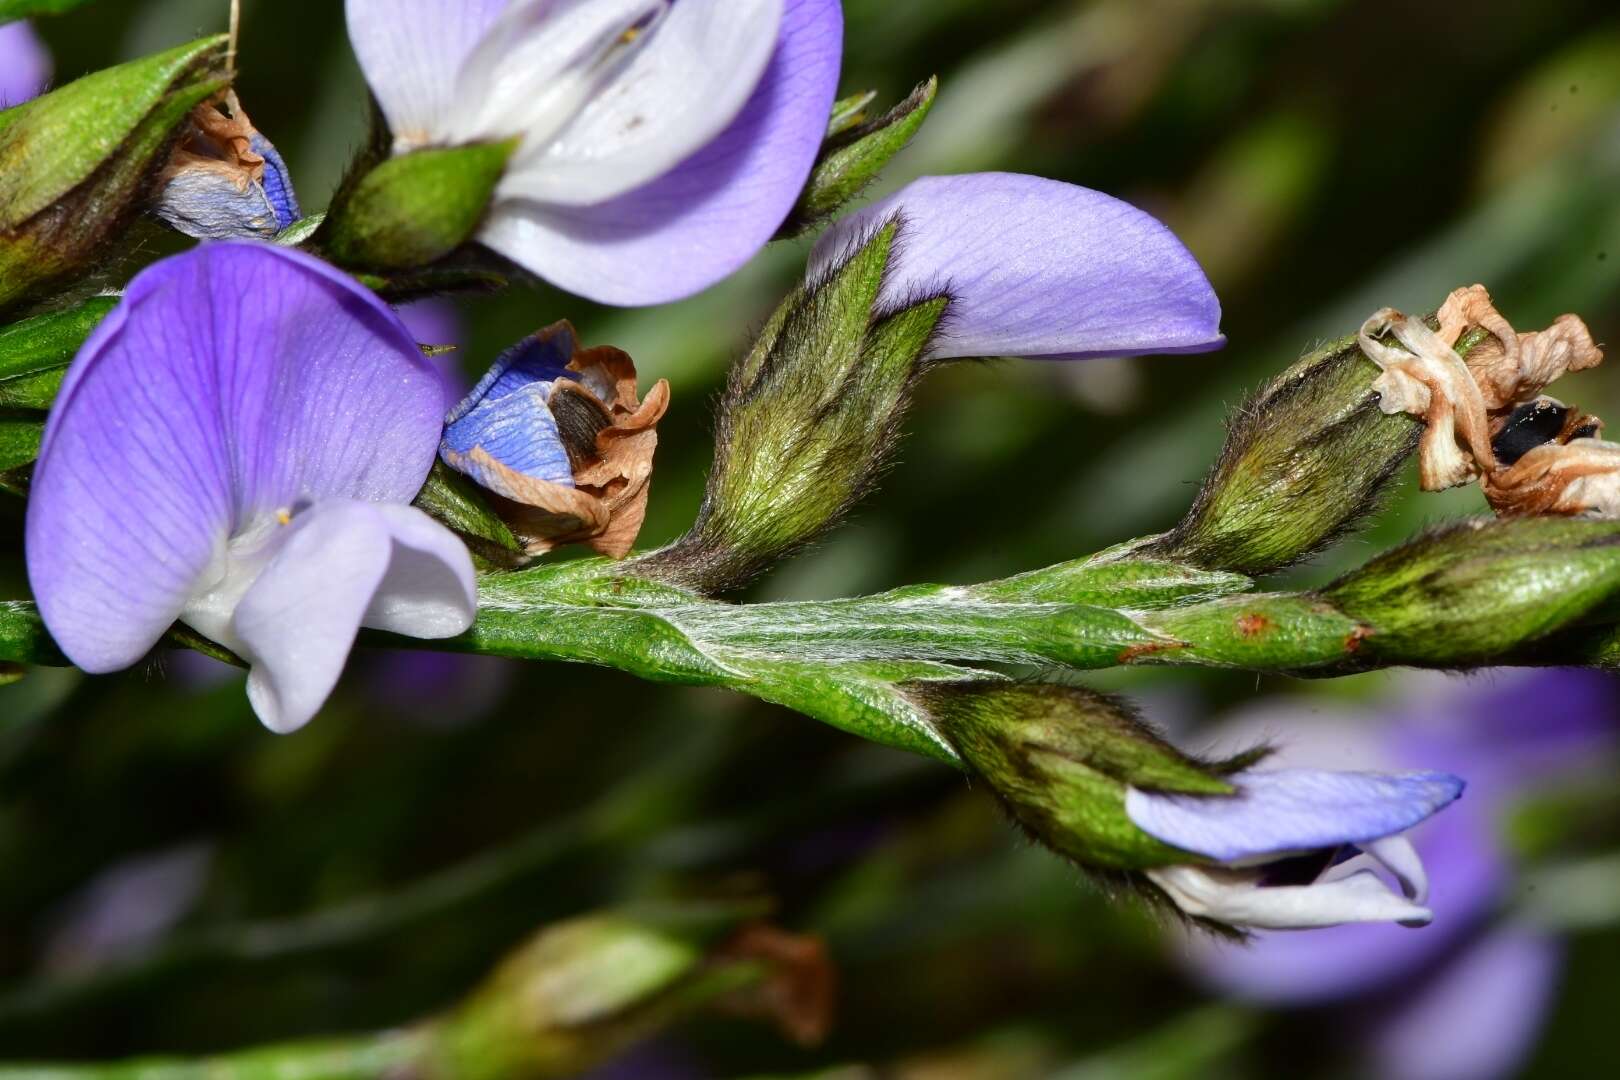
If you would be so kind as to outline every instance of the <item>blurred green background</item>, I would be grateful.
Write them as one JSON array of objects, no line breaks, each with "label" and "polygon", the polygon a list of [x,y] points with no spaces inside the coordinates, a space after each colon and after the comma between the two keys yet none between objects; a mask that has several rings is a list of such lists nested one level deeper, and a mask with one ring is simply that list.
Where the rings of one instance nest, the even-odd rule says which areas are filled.
[{"label": "blurred green background", "polygon": [[[778,924],[827,937],[842,987],[828,1041],[806,1049],[735,1017],[701,1016],[661,1037],[636,1075],[799,1075],[854,1062],[908,1077],[1347,1075],[1356,1069],[1345,1009],[1260,1011],[1211,996],[1176,963],[1177,934],[1099,893],[1002,821],[990,795],[935,764],[867,746],[783,710],[713,692],[664,688],[585,668],[363,655],[318,721],[292,738],[270,736],[254,720],[235,676],[177,656],[113,678],[40,670],[0,696],[0,1057],[103,1057],[226,1049],[266,1040],[396,1025],[456,1000],[504,952],[545,921],[636,897],[751,886],[779,899]],[[890,102],[934,72],[943,78],[938,108],[884,182],[984,168],[1034,172],[1106,190],[1166,219],[1201,259],[1224,302],[1228,349],[1212,355],[1062,365],[1006,362],[954,366],[924,384],[895,468],[852,523],[754,588],[756,598],[828,598],[920,581],[977,581],[1072,557],[1173,524],[1220,445],[1224,411],[1313,342],[1351,331],[1377,306],[1432,310],[1452,287],[1481,280],[1521,330],[1575,310],[1602,341],[1620,340],[1620,12],[1611,0],[1086,0],[849,0],[844,92],[875,88]],[[673,538],[693,517],[710,454],[709,407],[727,367],[804,266],[806,243],[776,245],[735,278],[686,304],[624,313],[537,289],[458,299],[469,377],[522,334],[566,316],[588,343],[617,344],[673,387],[643,546]],[[333,0],[247,0],[239,96],[290,164],[306,211],[321,208],[365,130],[365,92]],[[1620,894],[1579,935],[1529,1074],[1600,1073],[1620,1066],[1611,1020],[1620,1002]],[[37,27],[55,54],[59,81],[223,27],[225,0],[103,0]],[[1392,675],[1316,685],[1210,672],[1137,670],[1098,677],[1197,745],[1196,723],[1278,690],[1343,699],[1385,694]],[[1316,583],[1434,520],[1484,510],[1476,489],[1418,499],[1411,477],[1372,529],[1290,577]],[[1620,372],[1612,364],[1558,386],[1563,399],[1620,419]],[[0,502],[0,589],[20,596],[21,505]],[[128,269],[173,244],[153,230]]]}]

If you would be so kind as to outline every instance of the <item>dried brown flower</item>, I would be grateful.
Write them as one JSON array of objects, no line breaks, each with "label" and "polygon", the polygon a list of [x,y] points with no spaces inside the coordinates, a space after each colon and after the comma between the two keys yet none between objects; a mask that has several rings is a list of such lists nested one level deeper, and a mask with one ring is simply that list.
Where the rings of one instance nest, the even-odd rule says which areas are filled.
[{"label": "dried brown flower", "polygon": [[[612,347],[575,348],[566,369],[574,376],[557,380],[547,401],[573,468],[573,487],[518,473],[477,447],[467,455],[467,463],[491,492],[491,499],[533,556],[565,544],[580,543],[611,558],[623,558],[633,547],[644,520],[657,442],[657,425],[669,406],[670,390],[667,380],[659,380],[642,400],[638,395],[636,367],[627,353]],[[540,337],[577,342],[572,326],[563,321],[541,332]]]}]

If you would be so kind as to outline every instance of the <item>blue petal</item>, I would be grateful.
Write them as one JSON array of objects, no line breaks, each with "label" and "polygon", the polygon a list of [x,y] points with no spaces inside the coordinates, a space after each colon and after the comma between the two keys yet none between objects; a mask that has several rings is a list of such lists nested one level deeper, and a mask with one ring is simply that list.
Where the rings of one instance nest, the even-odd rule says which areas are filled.
[{"label": "blue petal", "polygon": [[519,497],[511,488],[511,473],[573,488],[573,468],[547,403],[551,382],[533,382],[497,400],[483,402],[447,427],[441,445],[441,459],[485,487],[511,498]]},{"label": "blue petal", "polygon": [[570,376],[567,367],[577,348],[577,340],[571,326],[565,322],[556,324],[520,342],[501,355],[474,388],[446,418],[447,425],[454,426],[482,404],[492,404],[531,384],[544,383],[548,399],[550,385],[558,378]]},{"label": "blue petal", "polygon": [[181,169],[170,179],[152,205],[152,212],[177,232],[198,239],[272,238],[280,229],[277,211],[263,187],[247,180],[246,174],[234,175],[221,163],[211,163]]},{"label": "blue petal", "polygon": [[287,166],[273,144],[260,133],[254,132],[250,139],[250,148],[265,159],[265,167],[262,183],[264,193],[274,210],[278,229],[284,229],[300,220],[302,215]]},{"label": "blue petal", "polygon": [[1294,769],[1248,771],[1231,777],[1239,790],[1234,796],[1197,796],[1146,792],[1131,787],[1126,797],[1126,813],[1140,829],[1166,843],[1228,864],[1260,857],[1362,843],[1405,832],[1460,797],[1465,783],[1458,777],[1438,772],[1391,774]]}]

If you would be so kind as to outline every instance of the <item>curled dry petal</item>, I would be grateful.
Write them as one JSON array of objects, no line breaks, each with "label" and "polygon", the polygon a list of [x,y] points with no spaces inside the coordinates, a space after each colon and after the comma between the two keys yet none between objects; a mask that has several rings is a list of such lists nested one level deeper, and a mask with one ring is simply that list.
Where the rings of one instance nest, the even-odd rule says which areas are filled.
[{"label": "curled dry petal", "polygon": [[[1420,447],[1420,477],[1424,490],[1439,490],[1479,478],[1488,500],[1499,515],[1557,514],[1611,517],[1620,514],[1620,446],[1595,439],[1602,422],[1538,394],[1563,374],[1595,367],[1603,356],[1582,319],[1567,313],[1543,331],[1520,334],[1496,309],[1485,287],[1478,284],[1452,291],[1437,314],[1438,333],[1420,321],[1387,308],[1373,315],[1361,329],[1361,348],[1384,371],[1374,383],[1385,413],[1405,412],[1422,418],[1427,425]],[[1478,327],[1491,335],[1459,358],[1454,347],[1466,332]],[[1379,335],[1392,331],[1404,350],[1380,342]]]}]

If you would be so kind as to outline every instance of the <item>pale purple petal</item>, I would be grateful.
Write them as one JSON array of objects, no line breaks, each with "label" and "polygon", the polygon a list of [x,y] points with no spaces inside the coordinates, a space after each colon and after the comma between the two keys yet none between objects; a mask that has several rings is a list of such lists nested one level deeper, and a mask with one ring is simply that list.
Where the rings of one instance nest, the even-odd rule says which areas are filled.
[{"label": "pale purple petal", "polygon": [[447,530],[414,507],[332,499],[318,503],[293,520],[288,538],[236,607],[233,628],[252,667],[247,684],[249,699],[265,725],[279,734],[296,730],[314,716],[335,686],[361,625],[423,637],[450,637],[471,625],[476,605],[474,574],[466,548]]},{"label": "pale purple petal", "polygon": [[777,51],[748,104],[722,135],[663,177],[609,202],[589,207],[564,207],[517,199],[498,203],[479,236],[483,242],[541,277],[576,294],[604,303],[631,306],[673,301],[705,289],[741,267],[775,234],[798,198],[821,145],[837,88],[842,52],[842,12],[837,0],[788,0]]},{"label": "pale purple petal", "polygon": [[0,26],[0,109],[20,104],[36,96],[44,89],[52,70],[51,58],[26,21],[17,21]]},{"label": "pale purple petal", "polygon": [[837,222],[817,244],[811,259],[811,277],[825,272],[873,231],[894,218],[901,220],[901,239],[882,293],[885,304],[898,308],[923,296],[947,294],[953,301],[932,355],[936,358],[999,356],[1053,358],[1205,351],[1221,346],[1219,302],[1197,261],[1167,227],[1148,214],[1109,195],[1053,180],[1016,174],[986,173],[921,179],[876,204]]},{"label": "pale purple petal", "polygon": [[1460,797],[1464,784],[1458,777],[1440,773],[1379,774],[1301,769],[1251,770],[1229,778],[1239,789],[1235,796],[1194,796],[1127,790],[1126,813],[1139,828],[1163,842],[1228,864],[1273,854],[1307,851],[1374,840],[1405,831]]},{"label": "pale purple petal", "polygon": [[[625,64],[589,96],[577,115],[553,139],[524,139],[497,191],[498,197],[524,197],[548,204],[595,205],[637,189],[665,174],[720,135],[732,123],[752,97],[781,40],[784,0],[680,0],[638,41]],[[520,101],[507,106],[484,105],[504,113],[520,112]],[[611,8],[604,0],[587,0],[590,10]],[[528,89],[526,95],[540,103],[547,95]],[[643,7],[658,11],[660,3],[638,0]],[[468,66],[475,72],[483,51]]]},{"label": "pale purple petal", "polygon": [[1497,845],[1494,818],[1484,812],[1473,783],[1468,797],[1413,832],[1414,845],[1424,861],[1431,886],[1426,904],[1435,920],[1422,934],[1387,925],[1352,925],[1325,929],[1309,935],[1258,934],[1238,947],[1204,936],[1187,943],[1187,957],[1202,980],[1240,999],[1267,1003],[1309,1005],[1365,993],[1415,977],[1435,964],[1494,909],[1511,873]]},{"label": "pale purple petal", "polygon": [[363,72],[397,139],[427,145],[448,123],[456,79],[463,62],[507,6],[507,0],[345,0],[349,37]]},{"label": "pale purple petal", "polygon": [[436,450],[443,401],[434,373],[393,313],[370,292],[315,258],[267,244],[210,244],[156,264],[131,282],[124,300],[93,334],[71,367],[47,426],[28,508],[26,550],[30,580],[47,625],[70,658],[87,671],[114,671],[138,660],[197,593],[224,574],[227,540],[258,517],[328,497],[407,502],[421,486]]},{"label": "pale purple petal", "polygon": [[1551,1006],[1562,962],[1562,949],[1556,940],[1528,927],[1503,926],[1472,945],[1409,994],[1391,1004],[1391,1014],[1371,1040],[1377,1075],[1392,1080],[1486,1080],[1513,1075],[1533,1048]]}]

